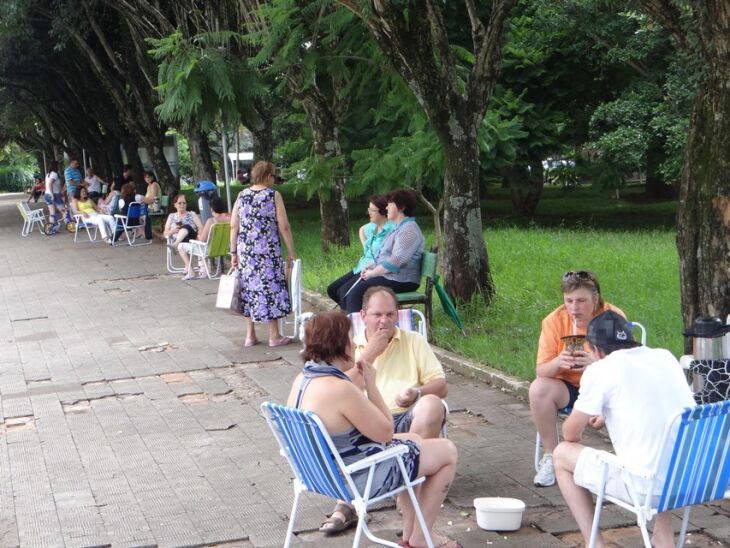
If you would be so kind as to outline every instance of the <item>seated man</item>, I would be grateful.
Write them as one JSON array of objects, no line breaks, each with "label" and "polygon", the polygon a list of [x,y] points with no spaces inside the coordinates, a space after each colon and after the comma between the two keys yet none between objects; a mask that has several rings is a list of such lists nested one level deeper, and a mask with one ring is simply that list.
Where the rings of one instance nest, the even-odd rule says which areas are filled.
[{"label": "seated man", "polygon": [[[661,457],[659,445],[668,419],[683,408],[695,405],[681,367],[673,355],[666,350],[637,346],[627,321],[614,311],[607,311],[593,318],[588,327],[587,340],[598,361],[588,365],[582,377],[579,395],[571,413],[563,425],[564,441],[557,446],[554,453],[555,470],[559,487],[587,543],[589,542],[595,504],[587,487],[597,489],[601,476],[601,466],[597,459],[600,451],[580,444],[583,431],[587,425],[600,429],[605,423],[617,456],[634,467],[651,469]],[[674,546],[670,514],[657,514],[651,543],[658,548]],[[609,469],[605,492],[619,499],[630,500],[619,470]],[[596,546],[605,546],[599,534]],[[644,496],[648,487],[644,486]]]},{"label": "seated man", "polygon": [[[391,287],[373,286],[364,293],[361,314],[365,327],[364,333],[354,336],[356,359],[371,362],[377,371],[377,386],[392,414],[395,433],[414,433],[424,438],[438,438],[446,418],[446,409],[442,401],[447,395],[448,389],[443,368],[425,339],[419,333],[397,329],[397,299]],[[326,533],[340,532],[358,522],[353,509],[340,500],[331,516],[319,530]],[[365,386],[356,368],[352,368],[351,378],[360,388]]]}]

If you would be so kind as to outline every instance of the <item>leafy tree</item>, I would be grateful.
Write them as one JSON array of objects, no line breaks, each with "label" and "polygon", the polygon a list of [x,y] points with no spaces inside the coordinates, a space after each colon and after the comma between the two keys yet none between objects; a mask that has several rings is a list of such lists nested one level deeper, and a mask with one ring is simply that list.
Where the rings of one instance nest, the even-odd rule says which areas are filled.
[{"label": "leafy tree", "polygon": [[727,164],[730,157],[730,96],[727,92],[730,82],[730,12],[726,0],[698,0],[680,1],[658,0],[639,0],[640,7],[661,25],[681,50],[696,57],[701,71],[698,94],[695,98],[681,176],[677,225],[677,242],[680,264],[680,280],[683,319],[688,326],[698,315],[725,315],[730,309],[730,171]]},{"label": "leafy tree", "polygon": [[[404,79],[422,107],[439,140],[445,165],[444,190],[444,247],[440,254],[447,291],[461,300],[469,300],[476,293],[480,293],[488,303],[494,291],[482,229],[479,195],[479,151],[477,135],[498,76],[503,32],[506,18],[516,0],[496,0],[487,6],[466,0],[460,13],[454,5],[433,0],[413,0],[400,2],[375,0],[336,0],[342,5],[359,16],[376,39],[388,60]],[[447,14],[460,20],[470,33],[467,37],[463,31],[455,36],[453,30],[462,26],[453,24],[451,34],[447,31]],[[474,59],[465,75],[461,77],[464,54]]]}]

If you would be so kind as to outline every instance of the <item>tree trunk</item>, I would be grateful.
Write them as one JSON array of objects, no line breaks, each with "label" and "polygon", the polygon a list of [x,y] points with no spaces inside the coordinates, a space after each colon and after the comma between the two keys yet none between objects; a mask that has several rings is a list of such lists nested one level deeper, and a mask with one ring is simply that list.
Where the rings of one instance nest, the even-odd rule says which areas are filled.
[{"label": "tree trunk", "polygon": [[671,187],[666,184],[659,170],[660,165],[665,156],[660,142],[653,140],[649,144],[646,157],[646,175],[645,192],[648,198],[655,200],[665,199],[671,192]]},{"label": "tree trunk", "polygon": [[527,217],[534,217],[541,195],[543,188],[543,171],[541,161],[531,163],[530,169],[523,165],[515,165],[502,169],[503,180],[510,189],[513,212],[517,215]]},{"label": "tree trunk", "polygon": [[444,249],[439,250],[440,265],[444,278],[446,291],[457,298],[466,299],[479,292],[487,303],[491,302],[495,289],[490,272],[486,246],[483,233],[479,196],[479,151],[474,130],[468,138],[464,132],[462,141],[446,143],[442,140],[445,167],[444,190]]},{"label": "tree trunk", "polygon": [[730,313],[730,95],[727,91],[728,87],[715,85],[701,93],[696,99],[684,162],[677,221],[677,245],[679,257],[682,309],[684,324],[689,326],[697,316],[723,316]]},{"label": "tree trunk", "polygon": [[213,165],[210,147],[207,136],[198,126],[187,132],[187,139],[191,157],[193,175],[196,180],[205,180],[216,181],[215,169]]},{"label": "tree trunk", "polygon": [[677,225],[677,246],[679,255],[682,313],[685,325],[689,325],[699,315],[722,316],[730,312],[730,92],[730,11],[725,0],[706,0],[694,3],[694,9],[698,19],[697,26],[705,46],[703,50],[708,66],[707,75],[700,86],[700,91],[695,101],[685,155],[681,181]]},{"label": "tree trunk", "polygon": [[163,142],[164,144],[164,133],[155,138],[148,138],[143,141],[144,144],[158,179],[163,195],[171,195],[175,193],[179,190],[179,182],[172,172],[164,153]]},{"label": "tree trunk", "polygon": [[[344,190],[344,177],[337,173],[332,181],[320,183],[319,191],[322,240],[322,248],[326,253],[331,245],[342,246],[349,246],[349,219],[348,204]],[[324,98],[316,89],[310,89],[305,92],[302,102],[313,136],[315,153],[321,161],[330,161],[342,157],[334,115],[328,107]]]},{"label": "tree trunk", "polygon": [[138,150],[138,143],[130,135],[129,138],[124,141],[123,146],[127,160],[126,163],[130,165],[132,169],[132,175],[135,185],[136,193],[144,193],[145,187],[145,182],[143,177],[144,169]]},{"label": "tree trunk", "polygon": [[272,161],[274,148],[272,127],[273,121],[270,117],[262,117],[258,122],[247,127],[251,133],[253,142],[254,162],[262,161]]}]

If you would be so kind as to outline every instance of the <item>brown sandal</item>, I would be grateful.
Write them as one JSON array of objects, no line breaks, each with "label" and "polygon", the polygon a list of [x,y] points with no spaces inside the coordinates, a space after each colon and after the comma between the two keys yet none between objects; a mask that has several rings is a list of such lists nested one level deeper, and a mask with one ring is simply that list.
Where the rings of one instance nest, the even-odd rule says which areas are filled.
[{"label": "brown sandal", "polygon": [[[319,531],[327,535],[333,535],[352,528],[357,523],[358,518],[354,508],[346,503],[338,502],[333,511],[323,523],[319,529]],[[333,515],[338,512],[344,516],[344,520]]]}]

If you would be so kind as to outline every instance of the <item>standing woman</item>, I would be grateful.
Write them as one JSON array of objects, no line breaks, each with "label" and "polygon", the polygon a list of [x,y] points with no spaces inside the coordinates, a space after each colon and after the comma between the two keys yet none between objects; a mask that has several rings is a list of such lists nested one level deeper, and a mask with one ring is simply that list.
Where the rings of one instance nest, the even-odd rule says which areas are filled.
[{"label": "standing woman", "polygon": [[360,278],[360,274],[363,269],[374,264],[386,236],[396,226],[387,218],[387,196],[372,196],[369,201],[368,212],[370,222],[360,227],[359,236],[363,249],[363,254],[354,268],[330,284],[327,289],[327,295],[344,309],[344,296]]},{"label": "standing woman", "polygon": [[[161,193],[161,189],[153,171],[144,171],[144,179],[147,184],[145,195],[142,197],[141,202],[147,205],[149,211],[159,210],[159,206]],[[145,233],[145,237],[148,241],[152,239],[152,231],[151,218],[148,213],[145,217],[145,225],[144,229]]]},{"label": "standing woman", "polygon": [[259,161],[251,171],[252,185],[238,194],[231,218],[231,249],[238,251],[232,255],[232,265],[239,269],[241,295],[241,311],[246,320],[246,337],[244,346],[249,347],[258,343],[253,322],[269,322],[269,346],[274,347],[289,344],[292,339],[281,335],[279,331],[278,320],[285,317],[292,309],[287,287],[280,240],[280,235],[285,242],[289,263],[296,259],[292,235],[283,200],[280,194],[272,188],[275,180],[275,168],[271,162]]}]

